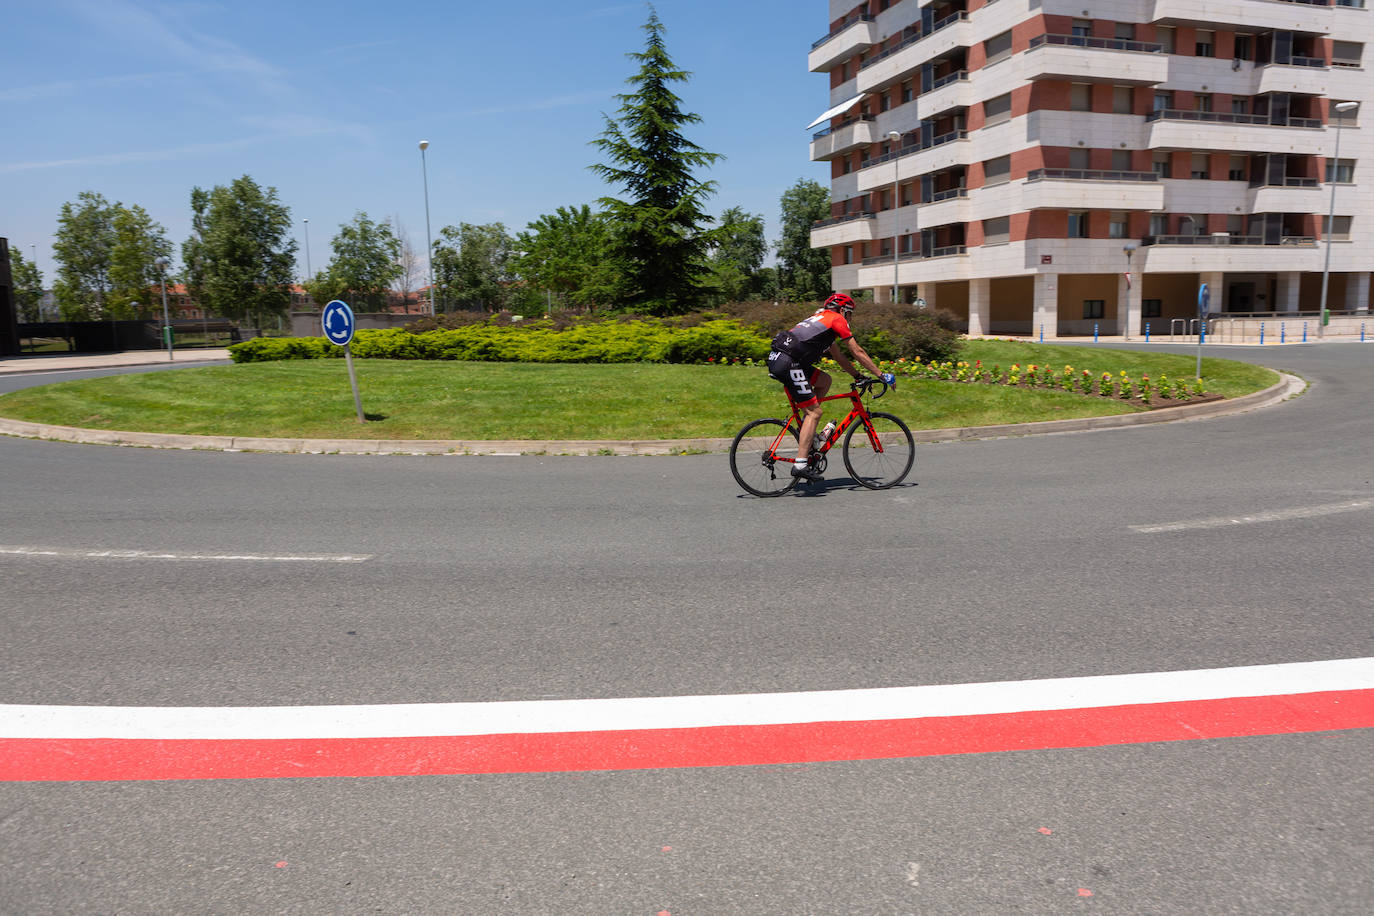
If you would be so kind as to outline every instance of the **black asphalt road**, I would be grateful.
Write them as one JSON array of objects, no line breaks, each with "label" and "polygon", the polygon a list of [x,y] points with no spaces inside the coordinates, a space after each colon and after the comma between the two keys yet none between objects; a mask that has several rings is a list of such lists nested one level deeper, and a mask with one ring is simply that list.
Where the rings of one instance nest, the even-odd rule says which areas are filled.
[{"label": "black asphalt road", "polygon": [[[1374,347],[1346,344],[1207,352],[1290,370],[1313,382],[1306,395],[1262,412],[1134,429],[921,446],[912,484],[886,493],[856,489],[837,466],[813,495],[757,501],[737,490],[723,455],[658,458],[345,457],[179,452],[0,439],[0,547],[270,554],[372,554],[364,564],[247,564],[0,555],[0,703],[123,705],[301,705],[740,693],[1015,680],[1374,656],[1373,509],[1232,526],[1140,534],[1131,527],[1279,512],[1374,497]],[[204,782],[0,784],[0,913],[888,914],[893,913],[1366,913],[1374,909],[1374,730],[854,763],[573,774]],[[0,377],[0,392],[54,377]],[[895,413],[920,409],[898,394]]]}]

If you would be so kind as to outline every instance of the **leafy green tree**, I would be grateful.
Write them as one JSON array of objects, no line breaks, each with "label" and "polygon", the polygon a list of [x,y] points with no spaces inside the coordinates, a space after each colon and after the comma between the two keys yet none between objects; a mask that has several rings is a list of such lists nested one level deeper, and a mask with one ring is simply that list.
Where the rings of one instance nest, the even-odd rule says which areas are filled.
[{"label": "leafy green tree", "polygon": [[435,243],[432,258],[437,294],[442,298],[444,311],[457,307],[498,311],[506,307],[513,279],[510,264],[515,252],[515,243],[501,222],[482,225],[464,224],[444,227]]},{"label": "leafy green tree", "polygon": [[401,244],[388,222],[373,222],[364,211],[358,211],[352,222],[341,226],[331,243],[333,255],[325,270],[304,284],[312,299],[321,305],[336,299],[346,300],[357,311],[379,311],[385,309],[388,288],[402,271],[400,263]]},{"label": "leafy green tree", "polygon": [[829,191],[815,180],[801,179],[781,196],[781,237],[777,246],[779,262],[779,281],[786,298],[805,301],[825,298],[831,291],[831,262],[829,250],[811,247],[810,234],[813,223],[830,216]]},{"label": "leafy green tree", "polygon": [[111,254],[115,244],[114,207],[99,193],[91,191],[79,192],[76,203],[65,202],[59,211],[58,224],[53,250],[57,266],[54,292],[63,320],[78,321],[109,317],[107,297],[111,286],[110,274]]},{"label": "leafy green tree", "polygon": [[606,216],[583,205],[575,208],[560,207],[552,214],[542,215],[517,236],[516,244],[519,254],[510,264],[514,271],[534,291],[550,290],[558,298],[560,305],[593,308],[615,302],[620,273],[615,264],[611,250],[611,227]]},{"label": "leafy green tree", "polygon": [[720,226],[714,233],[715,243],[709,262],[718,301],[742,301],[758,298],[764,294],[765,276],[762,272],[762,263],[768,251],[762,216],[748,213],[737,207],[731,207],[720,216]]},{"label": "leafy green tree", "polygon": [[651,5],[645,50],[628,55],[639,63],[641,69],[627,81],[635,91],[615,96],[621,103],[618,121],[607,116],[605,133],[593,142],[611,161],[590,167],[609,184],[623,189],[626,198],[606,197],[600,200],[615,225],[611,249],[624,272],[626,305],[655,314],[673,314],[691,310],[701,297],[710,237],[704,202],[716,189],[715,183],[696,180],[692,170],[712,165],[721,156],[704,150],[683,135],[683,126],[700,122],[700,116],[682,111],[680,98],[672,92],[669,84],[686,81],[691,74],[677,68],[666,52],[662,25]]},{"label": "leafy green tree", "polygon": [[41,306],[43,295],[42,274],[35,263],[24,259],[21,252],[13,247],[10,251],[12,282],[18,321],[28,323],[42,321]]},{"label": "leafy green tree", "polygon": [[192,190],[193,235],[183,247],[183,259],[187,265],[188,284],[202,306],[214,314],[238,320],[285,314],[289,308],[297,244],[290,234],[292,227],[289,208],[279,202],[275,187],[262,188],[246,174],[226,186],[217,186],[207,193],[198,188]]},{"label": "leafy green tree", "polygon": [[109,276],[110,288],[108,300],[111,313],[120,317],[147,317],[153,310],[154,288],[161,283],[161,275],[155,264],[157,257],[171,257],[173,247],[166,237],[165,228],[153,220],[141,206],[126,207],[117,202],[113,209],[114,242],[110,254]]}]

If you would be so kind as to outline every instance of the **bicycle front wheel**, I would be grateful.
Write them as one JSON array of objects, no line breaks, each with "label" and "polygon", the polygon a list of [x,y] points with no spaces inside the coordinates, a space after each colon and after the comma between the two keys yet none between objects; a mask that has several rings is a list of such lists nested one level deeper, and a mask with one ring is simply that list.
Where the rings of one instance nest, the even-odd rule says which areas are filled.
[{"label": "bicycle front wheel", "polygon": [[792,489],[798,480],[789,473],[795,465],[798,449],[798,431],[791,423],[773,418],[756,420],[746,425],[735,437],[730,448],[729,457],[732,474],[743,489],[756,496],[767,497],[780,495]]},{"label": "bicycle front wheel", "polygon": [[[895,486],[907,477],[914,464],[914,440],[910,431],[900,419],[890,414],[870,412],[868,424],[855,422],[847,432],[843,446],[843,458],[846,467],[853,479],[864,487],[882,489]],[[872,436],[876,436],[880,447],[875,447]]]}]

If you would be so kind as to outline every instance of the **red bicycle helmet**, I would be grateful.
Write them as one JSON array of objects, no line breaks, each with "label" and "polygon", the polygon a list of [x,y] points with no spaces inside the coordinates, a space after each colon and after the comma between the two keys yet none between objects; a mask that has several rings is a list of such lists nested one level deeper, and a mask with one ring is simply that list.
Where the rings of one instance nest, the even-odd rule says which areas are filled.
[{"label": "red bicycle helmet", "polygon": [[855,306],[855,302],[849,295],[842,293],[834,293],[823,303],[823,308],[828,309],[838,310],[848,319]]}]

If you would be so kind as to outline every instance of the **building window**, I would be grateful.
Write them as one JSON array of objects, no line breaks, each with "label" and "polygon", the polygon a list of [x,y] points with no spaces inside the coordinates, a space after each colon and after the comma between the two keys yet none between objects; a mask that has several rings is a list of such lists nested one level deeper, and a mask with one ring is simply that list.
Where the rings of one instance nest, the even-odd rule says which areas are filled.
[{"label": "building window", "polygon": [[1194,93],[1194,110],[1201,112],[1211,112],[1213,109],[1213,96],[1209,93]]},{"label": "building window", "polygon": [[1091,111],[1091,83],[1071,83],[1070,109],[1076,111]]},{"label": "building window", "polygon": [[1171,156],[1167,153],[1155,153],[1152,159],[1152,169],[1158,177],[1167,179],[1171,177]]},{"label": "building window", "polygon": [[1089,238],[1089,220],[1088,211],[1070,211],[1068,214],[1068,238]]},{"label": "building window", "polygon": [[1214,56],[1214,47],[1215,33],[1207,30],[1198,30],[1196,34],[1195,51],[1195,56],[1210,58]]},{"label": "building window", "polygon": [[[1352,216],[1336,216],[1330,224],[1330,231],[1323,233],[1331,240],[1349,241],[1351,237],[1351,228],[1353,220]],[[1328,217],[1323,216],[1322,223],[1324,231],[1328,225]]]},{"label": "building window", "polygon": [[984,245],[997,245],[1009,243],[1009,215],[983,220],[984,238]]},{"label": "building window", "polygon": [[1133,155],[1131,150],[1125,150],[1120,149],[1112,151],[1111,167],[1113,171],[1124,172],[1131,171]]},{"label": "building window", "polygon": [[1091,37],[1092,28],[1092,24],[1090,20],[1078,19],[1074,19],[1071,26],[1071,33],[1074,37],[1083,38]]},{"label": "building window", "polygon": [[1105,312],[1105,300],[1099,299],[1085,299],[1083,302],[1083,319],[1100,319],[1104,318]]},{"label": "building window", "polygon": [[1234,49],[1233,56],[1235,61],[1247,60],[1251,60],[1253,56],[1252,51],[1252,37],[1249,35],[1239,34],[1234,37]]},{"label": "building window", "polygon": [[1338,40],[1332,42],[1332,62],[1333,66],[1350,67],[1361,67],[1363,43],[1358,42],[1342,41]]},{"label": "building window", "polygon": [[984,47],[987,64],[991,64],[1006,58],[1010,56],[1012,51],[1012,30],[1008,30],[984,41]]},{"label": "building window", "polygon": [[1157,298],[1151,299],[1142,299],[1142,318],[1157,318],[1162,316],[1162,300]]},{"label": "building window", "polygon": [[854,263],[853,246],[843,246],[843,263],[847,265]]},{"label": "building window", "polygon": [[1229,156],[1228,180],[1235,181],[1243,181],[1247,179],[1246,158],[1243,156]]},{"label": "building window", "polygon": [[1135,28],[1134,23],[1124,22],[1116,22],[1114,29],[1114,37],[1119,40],[1132,41],[1135,37],[1134,32]]},{"label": "building window", "polygon": [[879,112],[886,112],[891,108],[889,96],[886,92],[879,95]]},{"label": "building window", "polygon": [[1121,114],[1129,114],[1133,113],[1133,88],[1126,86],[1113,86],[1113,112]]},{"label": "building window", "polygon": [[1078,148],[1076,149],[1071,149],[1069,155],[1069,168],[1077,170],[1088,170],[1090,166],[1090,151],[1086,149]]},{"label": "building window", "polygon": [[1110,216],[1109,229],[1109,237],[1115,239],[1123,239],[1127,237],[1128,225],[1128,221],[1127,214],[1122,211],[1113,211]]},{"label": "building window", "polygon": [[1011,93],[1006,93],[1002,95],[984,102],[985,127],[1010,120],[1011,114]]},{"label": "building window", "polygon": [[1010,155],[1005,155],[984,161],[984,186],[1006,183],[1010,179]]},{"label": "building window", "polygon": [[1149,234],[1152,236],[1160,236],[1168,234],[1168,215],[1164,213],[1153,213],[1150,215]]},{"label": "building window", "polygon": [[1190,178],[1197,180],[1199,179],[1204,180],[1209,177],[1209,158],[1207,154],[1201,154],[1195,153],[1191,155],[1191,161]]},{"label": "building window", "polygon": [[1326,161],[1326,170],[1325,179],[1326,183],[1333,183],[1346,184],[1353,183],[1353,175],[1355,164],[1355,159],[1344,159],[1334,160],[1329,157]]},{"label": "building window", "polygon": [[1154,93],[1153,100],[1153,109],[1156,111],[1168,110],[1173,108],[1174,100],[1173,92],[1169,90],[1158,90]]},{"label": "building window", "polygon": [[1156,27],[1156,42],[1162,46],[1163,53],[1167,54],[1171,54],[1175,53],[1175,34],[1176,30],[1172,27]]},{"label": "building window", "polygon": [[1331,99],[1328,108],[1328,121],[1330,125],[1334,126],[1338,124],[1344,127],[1352,127],[1356,125],[1359,108],[1355,108],[1348,111],[1338,111],[1335,106],[1340,100]]},{"label": "building window", "polygon": [[1249,108],[1249,98],[1241,96],[1233,96],[1231,100],[1231,113],[1236,114],[1248,114]]},{"label": "building window", "polygon": [[913,81],[909,80],[901,84],[901,99],[903,103],[910,102],[914,97]]}]

